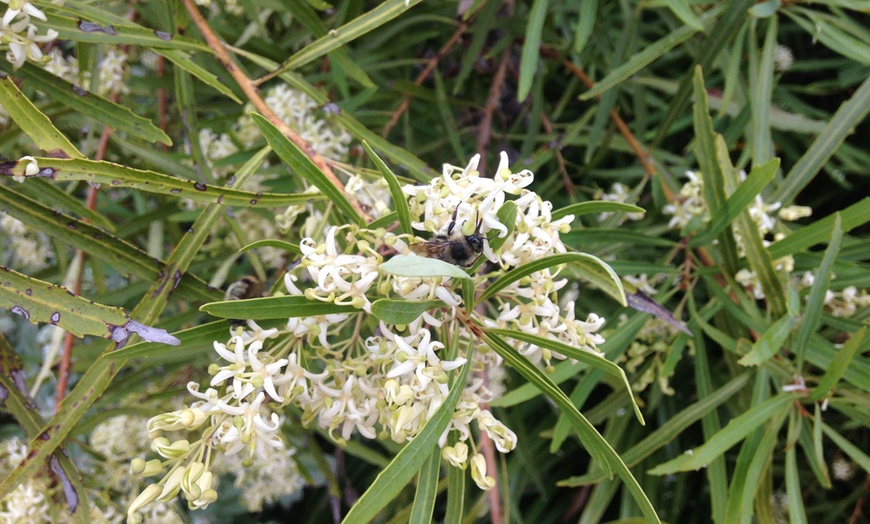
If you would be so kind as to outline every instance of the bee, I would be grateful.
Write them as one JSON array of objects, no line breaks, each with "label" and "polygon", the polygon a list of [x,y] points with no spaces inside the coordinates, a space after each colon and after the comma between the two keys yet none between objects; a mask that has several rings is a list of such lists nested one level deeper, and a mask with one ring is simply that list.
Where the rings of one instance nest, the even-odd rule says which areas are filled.
[{"label": "bee", "polygon": [[[235,300],[240,300],[254,298],[260,298],[263,294],[264,288],[264,284],[256,278],[252,276],[245,276],[229,285],[225,293],[224,299],[228,301]],[[227,319],[234,330],[239,327],[245,327],[246,321],[239,319]]]},{"label": "bee", "polygon": [[422,256],[438,259],[462,267],[469,267],[473,265],[483,251],[485,237],[480,233],[482,219],[478,220],[474,232],[470,235],[463,235],[461,228],[456,228],[457,207],[454,212],[446,233],[436,235],[432,240],[409,245],[409,248],[415,253]]},{"label": "bee", "polygon": [[256,278],[252,276],[245,276],[229,285],[225,293],[224,300],[240,300],[261,297],[264,290],[264,285]]}]

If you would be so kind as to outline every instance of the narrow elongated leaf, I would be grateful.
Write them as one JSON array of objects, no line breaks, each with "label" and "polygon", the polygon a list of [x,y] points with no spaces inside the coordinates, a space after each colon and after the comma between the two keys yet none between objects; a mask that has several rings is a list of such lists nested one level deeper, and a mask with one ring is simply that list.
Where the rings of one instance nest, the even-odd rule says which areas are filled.
[{"label": "narrow elongated leaf", "polygon": [[649,45],[645,46],[643,50],[633,55],[625,62],[611,71],[603,78],[596,83],[595,87],[585,92],[580,96],[580,100],[590,100],[621,83],[657,59],[676,46],[684,42],[700,31],[711,25],[722,11],[721,6],[706,12],[703,18],[704,22],[702,27],[692,27],[688,25],[681,27]]},{"label": "narrow elongated leaf", "polygon": [[101,43],[117,45],[126,45],[143,46],[151,48],[169,48],[190,51],[211,51],[206,44],[185,36],[158,31],[137,25],[132,22],[118,23],[116,18],[109,19],[99,15],[94,9],[88,10],[90,14],[97,15],[97,18],[83,19],[81,7],[88,4],[78,1],[75,8],[67,7],[54,7],[46,9],[50,14],[47,21],[32,19],[37,27],[55,29],[58,33],[58,39],[79,42]]},{"label": "narrow elongated leaf", "polygon": [[6,111],[12,119],[36,144],[41,150],[51,152],[55,156],[63,155],[73,158],[83,158],[83,156],[73,144],[52,124],[51,120],[38,109],[18,88],[10,77],[0,78],[0,104]]},{"label": "narrow elongated leaf", "polygon": [[173,63],[177,67],[185,71],[202,82],[238,104],[242,104],[241,99],[231,90],[227,84],[228,78],[223,78],[213,73],[209,70],[193,60],[191,54],[187,51],[175,49],[165,49],[153,48],[154,51]]},{"label": "narrow elongated leaf", "polygon": [[[12,415],[30,439],[38,438],[44,422],[35,403],[27,390],[23,378],[26,372],[23,364],[6,339],[0,334],[0,390],[3,394],[2,402],[4,411]],[[90,511],[88,495],[81,474],[69,456],[63,452],[52,454],[49,460],[50,468],[59,484],[63,486],[66,499],[66,506],[75,522],[86,524],[90,522]]]},{"label": "narrow elongated leaf", "polygon": [[164,330],[149,327],[132,320],[122,308],[102,305],[75,295],[61,286],[33,278],[4,267],[0,266],[0,306],[20,316],[33,323],[47,323],[58,326],[78,337],[89,335],[110,339],[123,344],[132,333],[138,334],[145,340],[177,345],[179,341]]},{"label": "narrow elongated leaf", "polygon": [[483,337],[489,347],[495,351],[527,380],[533,383],[558,406],[561,413],[567,417],[572,427],[577,433],[583,445],[593,458],[599,462],[609,475],[615,471],[631,494],[633,499],[649,522],[661,523],[655,510],[638,483],[625,464],[609,444],[577,409],[561,389],[551,382],[543,372],[519,354],[503,339],[497,335],[485,331]]},{"label": "narrow elongated leaf", "polygon": [[296,53],[277,69],[276,74],[299,68],[334,50],[339,49],[347,43],[379,27],[395,18],[412,6],[423,0],[388,0],[366,13],[356,18],[350,22],[336,29],[331,30],[325,35]]},{"label": "narrow elongated leaf", "polygon": [[688,0],[666,0],[666,3],[669,9],[685,24],[690,27],[700,31],[703,30],[703,25],[701,21],[698,17],[692,10]]},{"label": "narrow elongated leaf", "polygon": [[129,187],[150,193],[172,195],[197,201],[238,207],[279,207],[279,206],[296,205],[323,198],[323,196],[309,194],[254,193],[215,186],[192,180],[184,180],[152,171],[140,170],[105,161],[88,160],[88,159],[56,159],[57,158],[39,157],[35,159],[39,163],[40,171],[31,177],[25,175],[26,163],[18,162],[12,165],[4,165],[0,175],[25,176],[27,179],[32,177],[48,178],[56,181],[82,180],[93,184],[106,184],[111,186]]},{"label": "narrow elongated leaf", "polygon": [[870,197],[864,197],[863,199],[848,207],[834,214],[829,215],[822,219],[816,221],[812,224],[790,234],[783,239],[769,246],[770,255],[775,259],[788,255],[792,255],[810,247],[823,243],[827,243],[832,236],[836,215],[840,216],[842,233],[847,233],[860,226],[870,222]]},{"label": "narrow elongated leaf", "polygon": [[749,138],[749,143],[753,161],[753,165],[760,165],[769,161],[773,153],[773,145],[771,136],[770,113],[773,86],[774,64],[774,52],[777,45],[776,37],[778,25],[776,17],[770,17],[768,21],[768,25],[764,47],[762,51],[762,61],[758,63],[755,48],[755,24],[750,24],[750,91],[754,95],[750,98],[752,122],[752,131]]},{"label": "narrow elongated leaf", "polygon": [[421,468],[431,454],[438,454],[437,442],[453,417],[456,406],[465,387],[470,364],[465,364],[461,369],[443,403],[431,417],[420,432],[400,451],[389,465],[380,472],[372,484],[354,505],[343,519],[344,523],[370,522],[385,507],[391,502]]},{"label": "narrow elongated leaf", "polygon": [[531,7],[526,26],[525,37],[520,60],[519,79],[517,95],[518,101],[522,102],[529,96],[534,78],[537,74],[544,23],[546,19],[549,0],[534,0]]},{"label": "narrow elongated leaf", "polygon": [[830,438],[841,450],[861,467],[866,473],[870,473],[870,455],[841,435],[832,428],[826,424],[822,423],[820,425],[822,432]]},{"label": "narrow elongated leaf", "polygon": [[587,201],[568,205],[553,212],[551,216],[554,221],[568,215],[574,215],[575,217],[586,214],[611,213],[616,213],[620,212],[627,213],[646,213],[645,209],[634,205],[620,202],[600,201]]},{"label": "narrow elongated leaf", "polygon": [[[826,295],[833,277],[833,266],[838,254],[842,235],[841,219],[839,213],[835,213],[834,218],[833,231],[820,267],[814,273],[814,281],[801,319],[801,323],[793,344],[792,350],[796,357],[795,369],[801,370],[805,359],[806,347],[811,336],[815,331],[820,321]],[[838,357],[837,362],[841,361]]]},{"label": "narrow elongated leaf", "polygon": [[789,336],[797,320],[792,315],[785,315],[772,324],[756,342],[752,345],[752,349],[737,362],[744,366],[757,366],[767,361],[781,350],[786,340]]},{"label": "narrow elongated leaf", "polygon": [[[623,461],[630,467],[636,465],[659,449],[669,444],[686,429],[722,404],[747,385],[750,377],[749,373],[745,373],[736,377],[722,387],[674,415],[662,426],[626,451],[622,455]],[[606,478],[600,470],[581,476],[568,478],[557,483],[558,485],[572,487],[598,483]]]},{"label": "narrow elongated leaf", "polygon": [[809,395],[807,401],[817,401],[829,394],[836,385],[847,369],[861,346],[865,336],[867,328],[865,326],[851,336],[839,351],[837,357],[826,370],[822,378],[814,389]]},{"label": "narrow elongated leaf", "polygon": [[[149,281],[157,280],[164,266],[163,262],[152,258],[138,247],[92,225],[47,208],[38,202],[16,192],[10,188],[0,191],[0,202],[7,213],[28,225],[38,229],[44,233],[110,264],[122,275],[134,275]],[[192,300],[217,300],[221,293],[209,289],[207,283],[192,274],[185,274],[181,279],[177,289],[184,296]]]},{"label": "narrow elongated leaf", "polygon": [[795,164],[774,192],[770,200],[785,203],[791,202],[794,198],[815,176],[842,145],[847,136],[853,133],[857,125],[864,120],[870,110],[870,76],[861,83],[848,100],[842,104],[800,159]]},{"label": "narrow elongated leaf", "polygon": [[[110,232],[115,232],[117,225],[98,212],[90,209],[79,198],[44,180],[32,180],[25,184],[20,184],[14,188],[14,193],[27,195],[28,197],[45,205],[47,209],[64,212],[89,221],[96,226]],[[5,189],[12,191],[9,187]]]},{"label": "narrow elongated leaf", "polygon": [[321,193],[327,197],[349,221],[353,223],[362,224],[362,219],[351,203],[346,194],[340,191],[300,149],[270,122],[259,114],[252,113],[251,116],[271,147],[293,170],[297,174],[319,189]]},{"label": "narrow elongated leaf", "polygon": [[152,142],[156,141],[168,145],[172,144],[172,140],[149,120],[135,114],[128,108],[111,102],[104,98],[74,86],[68,82],[28,62],[18,69],[13,69],[9,61],[0,61],[0,69],[13,77],[21,78],[29,85],[43,92],[51,99],[116,130],[128,133]]},{"label": "narrow elongated leaf", "polygon": [[651,475],[666,475],[684,471],[699,470],[724,453],[729,449],[782,410],[786,406],[799,398],[799,394],[787,394],[783,393],[773,397],[753,407],[742,414],[732,419],[725,427],[710,438],[701,446],[692,450],[691,454],[685,454],[655,467],[647,472]]},{"label": "narrow elongated leaf", "polygon": [[563,264],[570,264],[584,278],[597,286],[624,306],[626,305],[625,293],[621,281],[609,265],[592,255],[584,253],[567,253],[565,254],[551,255],[515,268],[509,271],[486,288],[479,298],[479,302],[486,301],[511,284],[532,273]]},{"label": "narrow elongated leaf", "polygon": [[406,234],[413,234],[413,230],[411,224],[411,217],[407,199],[396,176],[377,154],[371,148],[366,141],[362,142],[363,147],[388,184],[394,207],[398,217],[402,232]]},{"label": "narrow elongated leaf", "polygon": [[751,203],[764,187],[772,181],[778,170],[780,162],[777,157],[761,166],[754,167],[747,177],[727,199],[723,206],[715,213],[711,217],[710,221],[705,228],[694,235],[690,242],[691,247],[705,246],[723,232],[739,214],[743,210]]},{"label": "narrow elongated leaf", "polygon": [[431,452],[428,458],[419,472],[418,478],[411,515],[409,522],[424,524],[432,522],[434,508],[437,491],[441,460],[440,454],[437,449]]},{"label": "narrow elongated leaf", "polygon": [[495,329],[489,329],[487,332],[503,337],[522,341],[555,351],[567,357],[577,360],[595,368],[600,369],[623,383],[631,399],[635,414],[639,422],[643,425],[645,424],[643,416],[634,398],[631,386],[623,369],[603,357],[605,356],[580,348],[576,348],[561,342],[515,330]]},{"label": "narrow elongated leaf", "polygon": [[417,301],[411,301],[391,299],[378,299],[372,303],[371,311],[373,315],[387,324],[400,325],[406,325],[411,323],[426,311],[439,307],[446,307],[448,306],[439,300]]},{"label": "narrow elongated leaf", "polygon": [[597,17],[598,5],[598,0],[583,1],[579,3],[578,21],[575,29],[574,46],[574,53],[580,54],[591,36],[595,21]]},{"label": "narrow elongated leaf", "polygon": [[440,260],[426,257],[410,255],[396,255],[391,258],[380,265],[380,270],[393,275],[407,277],[448,277],[460,279],[470,279],[471,277],[463,270],[457,266]]},{"label": "narrow elongated leaf", "polygon": [[[717,152],[716,139],[707,105],[707,96],[701,67],[695,69],[694,90],[695,102],[693,108],[693,115],[695,134],[695,150],[703,179],[704,198],[711,215],[716,215],[726,204],[727,198],[726,189],[726,173],[723,173]],[[732,275],[737,272],[738,264],[738,256],[735,240],[730,230],[726,228],[718,237],[720,258],[727,273]]]},{"label": "narrow elongated leaf", "polygon": [[332,314],[348,314],[357,313],[361,311],[351,306],[316,300],[311,300],[303,296],[274,296],[258,298],[214,302],[202,305],[200,310],[216,317],[225,318],[252,319],[252,320],[303,317],[309,317]]}]

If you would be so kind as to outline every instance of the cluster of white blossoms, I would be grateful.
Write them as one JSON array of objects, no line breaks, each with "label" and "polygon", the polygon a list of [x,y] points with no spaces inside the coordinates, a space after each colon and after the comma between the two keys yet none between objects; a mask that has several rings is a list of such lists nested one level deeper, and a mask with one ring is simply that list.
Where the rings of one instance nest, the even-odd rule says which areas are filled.
[{"label": "cluster of white blossoms", "polygon": [[[335,160],[342,160],[347,156],[352,136],[348,132],[333,125],[317,114],[322,110],[325,114],[327,110],[319,107],[316,101],[301,91],[292,88],[285,84],[280,84],[265,92],[264,101],[281,120],[297,132],[303,140],[322,156]],[[254,108],[248,105],[234,127],[234,137],[246,148],[250,148],[260,140],[262,135],[249,114]]]},{"label": "cluster of white blossoms", "polygon": [[[129,93],[128,77],[129,73],[127,65],[128,55],[118,47],[109,46],[100,60],[99,73],[99,82],[96,91],[102,96],[108,96]],[[80,71],[78,60],[74,55],[65,55],[61,49],[55,47],[47,55],[43,68],[56,76],[85,89],[90,89],[90,83],[91,75],[90,71]]]},{"label": "cluster of white blossoms", "polygon": [[4,254],[0,254],[0,261],[5,265],[16,267],[20,266],[27,269],[36,270],[46,267],[50,259],[54,256],[48,236],[41,232],[24,224],[24,223],[9,215],[0,211],[0,232],[2,232],[2,241],[0,241]]},{"label": "cluster of white blossoms", "polygon": [[[621,183],[617,182],[611,185],[610,192],[606,193],[602,192],[596,198],[602,201],[635,204],[637,203],[637,196],[632,194],[631,188]],[[623,224],[626,220],[633,221],[638,221],[644,219],[645,213],[641,212],[636,212],[634,213],[621,213],[617,214],[617,226]],[[601,212],[598,217],[600,222],[604,222],[615,214],[611,212]]]},{"label": "cluster of white blossoms", "polygon": [[[672,228],[684,230],[691,225],[695,227],[710,221],[710,213],[703,195],[703,180],[695,173],[687,170],[686,175],[689,179],[682,187],[676,200],[663,208],[663,213],[674,215],[668,225]],[[791,221],[811,215],[811,209],[803,206],[790,206],[782,208],[780,202],[766,203],[759,194],[747,208],[751,218],[756,225],[765,246],[784,238],[785,234],[777,230],[778,220]],[[753,293],[757,299],[764,299],[763,291],[753,270],[741,269],[735,276],[735,280]],[[773,261],[774,269],[790,276],[794,268],[794,260],[790,255]],[[742,259],[745,255],[742,238],[735,223],[732,228],[739,255]],[[745,180],[747,174],[741,170],[738,174],[741,180]]]},{"label": "cluster of white blossoms", "polygon": [[46,59],[38,44],[55,40],[59,34],[53,29],[47,30],[44,35],[37,35],[38,28],[31,21],[31,17],[46,21],[47,19],[44,13],[28,1],[24,0],[1,0],[8,6],[0,22],[0,30],[2,34],[0,38],[0,51],[6,50],[6,58],[17,70],[27,60],[39,63]]},{"label": "cluster of white blossoms", "polygon": [[[204,393],[197,382],[189,383],[188,390],[198,400],[181,410],[152,418],[147,425],[153,437],[152,447],[164,460],[134,461],[134,469],[144,475],[165,474],[162,480],[146,489],[129,510],[130,517],[151,500],[167,500],[181,491],[191,508],[206,506],[216,495],[211,485],[213,451],[239,456],[246,468],[277,454],[286,454],[280,434],[285,406],[295,406],[305,427],[316,423],[341,445],[356,434],[369,439],[390,439],[400,444],[414,438],[448,397],[450,379],[464,365],[472,368],[449,425],[439,439],[443,459],[453,467],[470,468],[472,478],[481,489],[491,489],[496,481],[488,472],[475,435],[485,433],[503,454],[517,445],[517,436],[485,407],[502,385],[487,383],[494,377],[504,377],[502,360],[479,340],[480,329],[506,328],[553,339],[596,353],[603,338],[597,332],[605,321],[592,313],[584,320],[575,319],[574,301],[560,305],[558,293],[568,281],[559,277],[560,267],[541,270],[515,282],[473,308],[463,303],[461,283],[450,277],[404,277],[384,271],[380,265],[395,254],[412,255],[410,245],[424,240],[412,234],[347,225],[329,228],[320,239],[304,238],[300,244],[301,260],[284,275],[285,294],[345,307],[341,312],[290,318],[281,329],[263,329],[252,321],[231,331],[229,342],[215,342],[213,347],[224,363],[210,366],[211,381]],[[470,276],[479,290],[512,267],[566,251],[559,235],[570,227],[573,216],[552,220],[552,204],[526,188],[534,179],[528,170],[512,173],[504,153],[493,179],[479,177],[477,156],[464,168],[445,165],[443,175],[424,186],[404,186],[415,230],[443,234],[456,216],[456,227],[470,236],[479,220],[487,263]],[[432,300],[432,307],[402,324],[391,324],[373,314],[373,302],[383,298],[418,302]],[[514,348],[531,360],[549,367],[551,359],[565,357],[525,342],[513,341]],[[202,438],[169,440],[162,433],[195,430]],[[516,212],[498,213],[510,201]]]}]

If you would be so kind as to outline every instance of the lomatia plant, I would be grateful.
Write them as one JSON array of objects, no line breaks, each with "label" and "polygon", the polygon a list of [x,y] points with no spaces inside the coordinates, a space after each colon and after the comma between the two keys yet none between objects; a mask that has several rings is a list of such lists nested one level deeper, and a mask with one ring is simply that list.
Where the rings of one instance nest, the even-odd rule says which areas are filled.
[{"label": "lomatia plant", "polygon": [[[369,148],[389,184],[374,196],[397,208],[383,218],[364,225],[351,213],[343,225],[328,225],[320,238],[303,238],[298,246],[299,256],[269,296],[206,304],[203,311],[234,320],[230,336],[213,342],[218,363],[209,367],[209,384],[188,383],[189,401],[184,408],[154,417],[147,423],[153,449],[161,458],[133,463],[135,474],[159,477],[130,506],[128,518],[138,520],[140,508],[156,500],[169,501],[181,492],[192,508],[206,506],[216,498],[210,469],[216,454],[241,454],[252,467],[285,446],[279,433],[289,407],[303,427],[318,427],[341,446],[354,436],[411,443],[381,477],[414,475],[424,461],[451,466],[462,476],[466,470],[482,491],[495,487],[477,435],[485,435],[501,454],[517,447],[517,435],[488,410],[488,404],[504,392],[505,365],[515,366],[533,382],[553,387],[543,370],[552,370],[554,361],[572,359],[614,375],[630,391],[624,373],[599,352],[605,319],[590,311],[577,318],[583,300],[565,289],[569,276],[585,275],[624,303],[621,282],[608,265],[590,254],[568,253],[560,238],[575,217],[566,210],[554,211],[552,204],[527,188],[535,177],[529,170],[512,171],[505,152],[492,178],[480,177],[476,156],[464,168],[445,164],[441,175],[426,185],[399,185],[398,179]],[[605,460],[619,460],[600,437],[589,446]],[[583,434],[595,431],[574,408],[574,422]],[[361,503],[347,517],[363,521],[372,516]],[[257,322],[279,320],[280,326],[265,328]],[[606,203],[603,209],[627,206]]]}]

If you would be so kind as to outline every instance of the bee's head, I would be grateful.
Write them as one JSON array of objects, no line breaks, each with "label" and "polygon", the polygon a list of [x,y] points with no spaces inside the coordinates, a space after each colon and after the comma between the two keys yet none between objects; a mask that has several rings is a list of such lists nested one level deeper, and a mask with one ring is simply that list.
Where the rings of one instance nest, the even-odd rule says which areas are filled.
[{"label": "bee's head", "polygon": [[465,237],[467,242],[471,247],[475,253],[481,253],[483,249],[483,238],[480,233],[480,229],[482,224],[482,219],[477,222],[475,231],[470,235]]}]

